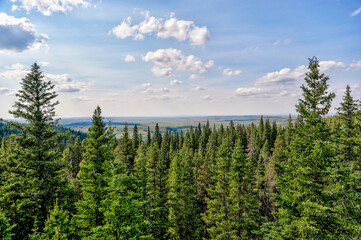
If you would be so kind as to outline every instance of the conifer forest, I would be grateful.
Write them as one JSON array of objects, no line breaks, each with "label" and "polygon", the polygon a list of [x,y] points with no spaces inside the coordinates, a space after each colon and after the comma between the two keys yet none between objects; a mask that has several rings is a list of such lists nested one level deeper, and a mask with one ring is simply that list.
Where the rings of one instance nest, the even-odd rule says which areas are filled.
[{"label": "conifer forest", "polygon": [[[116,138],[111,122],[105,121],[100,106],[95,106],[88,134],[67,131],[59,125],[55,108],[59,104],[53,83],[44,79],[44,74],[37,63],[32,64],[30,72],[21,80],[21,88],[16,95],[16,100],[9,112],[15,120],[1,120],[0,174],[0,239],[6,240],[15,239],[50,240],[91,239],[123,240],[138,239],[177,239],[181,240],[202,239],[361,239],[361,100],[353,98],[351,87],[347,85],[340,106],[331,105],[336,95],[329,88],[329,77],[322,72],[317,57],[309,58],[307,71],[301,87],[302,95],[295,107],[298,115],[289,118],[287,125],[263,119],[248,125],[235,125],[232,121],[217,128],[210,123],[191,127],[185,132],[167,130],[163,134],[156,123],[155,131],[140,135],[136,125],[131,133],[125,124],[123,136]],[[334,115],[327,114],[335,107],[338,113]]]}]

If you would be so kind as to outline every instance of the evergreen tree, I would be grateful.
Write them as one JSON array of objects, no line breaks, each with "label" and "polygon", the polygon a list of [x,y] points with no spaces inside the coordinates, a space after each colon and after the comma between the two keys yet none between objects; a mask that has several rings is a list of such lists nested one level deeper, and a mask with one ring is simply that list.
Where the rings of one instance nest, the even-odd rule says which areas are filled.
[{"label": "evergreen tree", "polygon": [[14,142],[13,147],[9,148],[9,155],[4,164],[5,169],[2,173],[2,178],[0,196],[0,205],[4,214],[11,219],[11,224],[16,224],[14,231],[16,234],[15,239],[26,239],[30,233],[36,218],[41,230],[46,219],[48,211],[53,205],[56,198],[60,198],[64,193],[64,189],[65,185],[60,176],[60,171],[63,166],[60,156],[60,143],[64,136],[57,133],[54,128],[57,124],[57,120],[54,120],[55,114],[55,107],[59,102],[54,100],[58,95],[53,91],[54,85],[49,81],[45,81],[44,76],[38,65],[34,63],[31,68],[31,70],[22,80],[21,84],[22,88],[16,95],[18,98],[14,105],[14,109],[8,112],[16,118],[25,119],[27,123],[23,124],[16,122],[7,122],[10,125],[23,133],[12,138]]},{"label": "evergreen tree", "polygon": [[40,232],[36,231],[32,234],[31,239],[36,240],[69,240],[74,239],[75,236],[72,234],[72,230],[70,224],[69,218],[69,214],[65,211],[60,208],[59,207],[57,203],[56,202],[52,211],[51,209],[48,218],[45,223],[45,225],[42,232]]},{"label": "evergreen tree", "polygon": [[12,229],[16,226],[10,226],[10,222],[9,219],[6,218],[4,214],[0,213],[0,239],[5,240],[11,240],[13,235],[12,233]]},{"label": "evergreen tree", "polygon": [[259,229],[263,219],[262,218],[259,213],[259,202],[257,194],[253,190],[255,180],[251,170],[252,166],[248,159],[247,159],[240,141],[238,141],[233,152],[232,157],[230,171],[230,190],[229,203],[231,207],[229,212],[230,224],[232,227],[233,236],[231,236],[231,239],[256,239],[260,238],[260,234]]},{"label": "evergreen tree", "polygon": [[189,153],[190,149],[183,148],[172,160],[170,171],[168,201],[170,226],[168,231],[170,239],[199,239],[200,229],[200,219],[199,210],[197,204],[195,180],[192,155]]},{"label": "evergreen tree", "polygon": [[129,174],[121,163],[115,162],[112,171],[112,178],[109,187],[109,193],[104,202],[106,207],[104,211],[105,219],[106,223],[96,235],[96,239],[139,239],[153,239],[150,233],[150,222],[144,219],[143,203],[144,203],[140,197],[140,194],[136,192],[138,187],[138,182],[136,178],[133,174]]},{"label": "evergreen tree", "polygon": [[341,130],[340,134],[341,136],[340,140],[338,144],[340,147],[339,151],[340,155],[340,159],[348,164],[352,162],[357,160],[357,149],[356,133],[355,118],[356,112],[358,108],[357,104],[354,101],[351,95],[351,91],[349,86],[347,84],[345,94],[343,98],[343,102],[341,102],[341,107],[337,108],[338,112],[341,122]]},{"label": "evergreen tree", "polygon": [[92,119],[92,125],[89,130],[86,151],[82,162],[81,163],[79,175],[79,182],[81,185],[82,198],[76,203],[77,213],[72,219],[79,235],[82,238],[91,238],[92,236],[97,236],[97,229],[105,224],[104,209],[104,200],[109,193],[108,182],[110,178],[110,168],[111,164],[114,160],[113,152],[114,150],[114,136],[111,129],[107,128],[103,120],[100,107],[98,106],[95,110]]},{"label": "evergreen tree", "polygon": [[302,85],[303,95],[304,98],[299,100],[299,104],[296,106],[302,120],[297,130],[297,136],[290,145],[290,153],[286,162],[281,164],[282,170],[282,176],[278,178],[278,186],[279,194],[276,195],[276,200],[278,222],[274,226],[271,232],[266,238],[277,239],[281,238],[294,239],[351,239],[358,236],[351,233],[349,226],[350,221],[340,215],[344,211],[342,206],[337,202],[343,198],[342,190],[344,182],[344,170],[340,168],[333,155],[332,145],[330,141],[330,130],[323,119],[323,116],[327,114],[331,106],[331,102],[335,95],[327,92],[328,84],[327,85],[328,77],[319,72],[319,66],[318,61],[314,56],[310,61],[305,79],[307,85]]},{"label": "evergreen tree", "polygon": [[120,162],[126,167],[126,171],[130,173],[133,169],[134,165],[134,153],[133,144],[129,136],[127,124],[125,124],[124,128],[124,132],[122,137],[118,146],[115,150],[115,160],[116,162]]},{"label": "evergreen tree", "polygon": [[158,123],[156,123],[155,130],[153,136],[153,141],[155,141],[159,148],[161,145],[162,139],[162,135],[161,135]]},{"label": "evergreen tree", "polygon": [[167,232],[168,226],[168,214],[167,201],[168,187],[167,189],[168,181],[168,171],[161,157],[157,142],[155,140],[148,149],[147,156],[147,171],[149,174],[148,186],[149,192],[149,216],[151,224],[151,233],[155,239],[166,239]]},{"label": "evergreen tree", "polygon": [[230,182],[232,177],[230,173],[231,167],[231,152],[227,137],[223,141],[223,142],[218,151],[218,156],[217,163],[213,167],[213,174],[212,180],[213,184],[211,184],[209,188],[208,193],[210,197],[207,200],[207,210],[203,216],[204,220],[207,225],[207,230],[209,235],[211,239],[231,239],[234,234],[234,229],[232,229],[232,223],[229,217],[231,211],[230,200]]}]

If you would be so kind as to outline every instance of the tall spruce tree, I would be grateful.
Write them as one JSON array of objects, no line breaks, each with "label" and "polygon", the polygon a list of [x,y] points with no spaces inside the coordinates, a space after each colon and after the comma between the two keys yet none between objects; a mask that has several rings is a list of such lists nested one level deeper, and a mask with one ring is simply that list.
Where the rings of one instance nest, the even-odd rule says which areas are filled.
[{"label": "tall spruce tree", "polygon": [[77,213],[72,220],[76,228],[78,235],[82,238],[96,238],[98,228],[104,225],[105,221],[104,210],[106,206],[104,201],[109,192],[108,183],[111,177],[111,165],[114,160],[114,135],[111,128],[107,128],[102,116],[100,107],[98,106],[95,110],[92,119],[92,125],[89,129],[86,151],[80,167],[79,180],[81,187],[82,198],[76,203]]},{"label": "tall spruce tree", "polygon": [[338,144],[340,146],[339,150],[340,156],[340,160],[346,162],[346,164],[350,164],[352,162],[357,160],[357,147],[356,132],[355,120],[356,112],[358,108],[357,103],[353,99],[351,95],[351,90],[349,85],[347,84],[345,94],[341,103],[341,106],[337,108],[339,117],[341,121],[341,125],[340,140]]},{"label": "tall spruce tree", "polygon": [[266,239],[351,239],[359,238],[350,231],[350,221],[342,213],[344,209],[341,202],[344,197],[343,192],[346,171],[340,168],[339,164],[335,159],[330,138],[330,130],[323,118],[328,112],[335,94],[327,92],[329,78],[319,72],[319,61],[315,57],[310,60],[305,79],[307,85],[302,85],[303,96],[296,108],[300,115],[301,123],[297,129],[297,135],[291,143],[287,161],[281,164],[282,176],[278,178],[278,188],[279,194],[276,195],[276,201],[278,221]]},{"label": "tall spruce tree", "polygon": [[55,100],[57,94],[53,91],[54,86],[50,81],[46,81],[42,72],[38,64],[34,63],[31,67],[31,71],[22,79],[21,85],[22,89],[16,94],[17,100],[13,107],[14,109],[8,112],[14,116],[12,117],[26,120],[25,125],[18,122],[8,122],[9,125],[24,133],[13,137],[14,144],[9,150],[9,155],[6,161],[1,184],[0,199],[0,206],[6,216],[10,218],[12,224],[17,224],[13,230],[16,234],[15,239],[26,239],[29,235],[36,219],[39,224],[37,227],[41,230],[46,219],[49,209],[53,206],[56,198],[63,198],[64,181],[60,177],[60,169],[63,167],[59,145],[64,136],[57,133],[54,129],[58,121],[54,120],[55,114],[55,107],[59,102]]}]

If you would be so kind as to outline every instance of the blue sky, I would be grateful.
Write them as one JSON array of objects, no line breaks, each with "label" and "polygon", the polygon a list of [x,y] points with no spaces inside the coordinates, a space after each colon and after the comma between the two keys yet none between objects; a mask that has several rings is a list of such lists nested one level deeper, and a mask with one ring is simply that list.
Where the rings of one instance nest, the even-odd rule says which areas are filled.
[{"label": "blue sky", "polygon": [[16,99],[15,94],[20,87],[21,78],[25,75],[35,61],[40,64],[46,78],[53,82],[59,95],[57,113],[61,117],[71,117],[90,116],[97,105],[101,106],[104,116],[152,116],[282,114],[295,113],[294,107],[301,95],[300,88],[309,58],[315,55],[319,59],[321,70],[330,77],[330,89],[338,95],[332,107],[337,107],[346,85],[350,85],[354,98],[361,99],[361,1],[352,0],[256,1],[172,1],[60,0],[56,3],[50,0],[0,0],[0,117],[11,117],[8,113]]}]

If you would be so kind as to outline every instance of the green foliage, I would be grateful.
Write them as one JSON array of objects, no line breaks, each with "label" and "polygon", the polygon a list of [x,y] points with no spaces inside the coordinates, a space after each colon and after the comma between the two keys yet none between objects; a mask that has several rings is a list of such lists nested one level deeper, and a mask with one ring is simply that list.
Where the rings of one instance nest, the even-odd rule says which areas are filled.
[{"label": "green foliage", "polygon": [[114,135],[111,128],[107,128],[103,120],[100,107],[98,106],[94,112],[92,120],[92,125],[89,130],[85,154],[80,166],[79,178],[79,182],[81,185],[82,198],[76,203],[77,213],[72,220],[76,228],[77,232],[81,238],[92,238],[92,235],[96,234],[98,227],[103,226],[105,222],[104,211],[104,200],[109,193],[108,183],[110,178],[110,170],[111,164],[114,160],[113,152],[114,150]]},{"label": "green foliage", "polygon": [[53,206],[55,199],[65,196],[64,188],[66,184],[60,177],[60,171],[63,167],[60,157],[60,142],[65,136],[56,132],[54,129],[58,122],[52,119],[55,117],[55,107],[58,103],[55,99],[58,95],[53,91],[54,85],[49,81],[45,81],[44,76],[38,65],[34,62],[30,72],[22,80],[21,84],[22,88],[16,95],[18,98],[14,105],[14,110],[8,111],[16,118],[26,119],[26,124],[20,124],[17,122],[6,122],[11,126],[24,133],[19,135],[13,136],[11,145],[8,150],[8,156],[4,160],[0,196],[0,205],[5,215],[10,217],[12,224],[17,224],[13,231],[17,233],[16,238],[25,238],[30,234],[35,218],[36,218],[41,225],[37,226],[41,229],[46,218],[48,210]]},{"label": "green foliage", "polygon": [[70,224],[69,216],[68,212],[65,211],[60,208],[59,207],[57,203],[56,203],[52,211],[51,209],[49,215],[45,223],[45,225],[42,232],[38,232],[37,230],[31,235],[31,239],[36,240],[69,240],[74,238]]},{"label": "green foliage", "polygon": [[0,239],[5,240],[11,240],[13,235],[15,235],[11,233],[11,232],[14,227],[15,226],[10,226],[10,222],[1,212],[0,214]]}]

